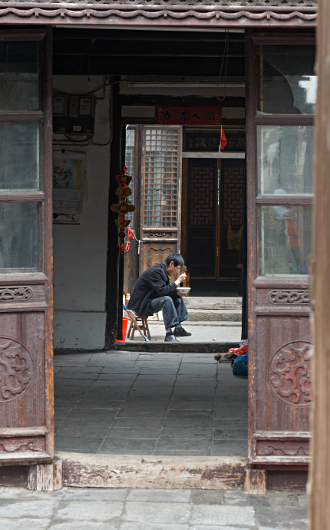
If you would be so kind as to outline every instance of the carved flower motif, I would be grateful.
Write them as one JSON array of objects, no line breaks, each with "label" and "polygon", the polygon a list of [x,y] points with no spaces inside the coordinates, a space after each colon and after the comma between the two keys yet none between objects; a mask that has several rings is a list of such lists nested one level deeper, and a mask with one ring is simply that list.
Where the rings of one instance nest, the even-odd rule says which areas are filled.
[{"label": "carved flower motif", "polygon": [[33,373],[33,362],[30,354],[24,345],[14,339],[4,337],[0,337],[0,402],[7,402],[19,397],[25,392],[30,385]]},{"label": "carved flower motif", "polygon": [[284,345],[278,350],[275,353],[271,359],[269,370],[269,380],[270,388],[279,399],[291,405],[306,406],[310,405],[312,400],[312,388],[311,371],[310,350],[311,344],[305,341],[294,341]]}]

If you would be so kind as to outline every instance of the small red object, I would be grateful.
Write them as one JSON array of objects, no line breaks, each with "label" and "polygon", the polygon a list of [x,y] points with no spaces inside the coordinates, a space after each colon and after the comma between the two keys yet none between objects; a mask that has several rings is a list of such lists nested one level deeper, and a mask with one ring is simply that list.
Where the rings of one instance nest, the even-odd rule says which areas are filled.
[{"label": "small red object", "polygon": [[223,150],[227,144],[227,140],[223,129],[221,126],[220,146],[220,150]]}]

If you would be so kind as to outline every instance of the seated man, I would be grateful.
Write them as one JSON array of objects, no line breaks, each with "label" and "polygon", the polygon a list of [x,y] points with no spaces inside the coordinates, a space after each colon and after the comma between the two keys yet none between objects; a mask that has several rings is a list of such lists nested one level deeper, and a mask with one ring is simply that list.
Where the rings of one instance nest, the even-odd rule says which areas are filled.
[{"label": "seated man", "polygon": [[[179,273],[181,267],[184,267],[184,260],[180,254],[170,254],[162,263],[154,265],[142,273],[137,281],[128,304],[128,309],[132,310],[139,316],[150,316],[162,310],[166,332],[165,341],[172,342],[179,342],[176,337],[188,336],[192,335],[183,329],[181,323],[189,317],[182,297],[185,296],[177,292],[177,288],[186,277],[184,273],[179,276],[176,281],[170,284],[169,276],[173,276]],[[171,329],[174,328],[174,333]]]}]

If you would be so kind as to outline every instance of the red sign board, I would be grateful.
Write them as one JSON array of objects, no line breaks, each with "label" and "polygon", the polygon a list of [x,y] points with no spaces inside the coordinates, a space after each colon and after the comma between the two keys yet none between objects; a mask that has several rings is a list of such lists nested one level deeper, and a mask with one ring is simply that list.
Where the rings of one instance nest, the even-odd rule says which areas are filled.
[{"label": "red sign board", "polygon": [[161,107],[156,107],[155,112],[155,124],[166,125],[219,125],[221,124],[221,107],[177,107],[163,106]]}]

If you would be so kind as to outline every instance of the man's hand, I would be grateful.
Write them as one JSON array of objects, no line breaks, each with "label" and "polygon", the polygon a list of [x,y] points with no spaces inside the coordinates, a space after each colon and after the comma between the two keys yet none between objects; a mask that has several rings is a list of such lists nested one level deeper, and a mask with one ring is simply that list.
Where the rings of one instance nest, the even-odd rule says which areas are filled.
[{"label": "man's hand", "polygon": [[178,286],[184,281],[187,277],[185,273],[182,273],[174,283]]},{"label": "man's hand", "polygon": [[179,292],[176,294],[180,297],[187,297],[188,295],[189,294],[184,294]]}]

